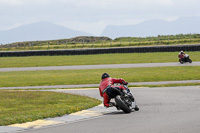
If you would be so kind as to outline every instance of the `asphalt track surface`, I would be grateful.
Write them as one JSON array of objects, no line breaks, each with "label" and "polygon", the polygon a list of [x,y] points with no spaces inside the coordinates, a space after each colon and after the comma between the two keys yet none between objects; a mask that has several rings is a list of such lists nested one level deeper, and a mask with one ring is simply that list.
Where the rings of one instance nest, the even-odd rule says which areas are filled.
[{"label": "asphalt track surface", "polygon": [[[129,113],[131,114],[126,114],[121,111],[117,110],[113,107],[111,112],[97,117],[92,117],[92,118],[79,121],[76,121],[72,123],[65,123],[52,126],[45,127],[34,129],[23,130],[19,132],[26,133],[81,133],[116,133],[200,133],[200,95],[200,86],[189,86],[187,87],[172,87],[142,88],[131,88],[131,90],[134,94],[138,104],[140,107],[140,111],[134,112]],[[88,90],[62,90],[62,92],[68,93],[72,93],[89,96],[95,98],[99,99],[98,89],[90,89]]]},{"label": "asphalt track surface", "polygon": [[200,66],[200,62],[187,63],[181,64],[178,62],[168,62],[166,63],[147,63],[131,64],[114,64],[98,65],[85,65],[69,66],[57,66],[41,67],[27,67],[11,68],[0,68],[0,72],[17,71],[30,71],[47,70],[72,70],[89,69],[98,69],[115,68],[126,68],[143,67],[156,67],[173,66]]},{"label": "asphalt track surface", "polygon": [[[89,117],[83,117],[83,119],[75,119],[72,121],[67,117],[55,118],[54,120],[59,119],[57,120],[65,119],[63,123],[56,124],[37,128],[30,127],[25,129],[20,127],[0,127],[0,132],[11,132],[34,133],[53,133],[57,132],[62,133],[70,132],[77,133],[95,133],[109,132],[124,133],[173,133],[200,133],[200,95],[200,86],[188,86],[186,87],[164,87],[150,88],[146,87],[142,88],[131,88],[132,93],[133,92],[138,104],[140,107],[140,111],[136,112],[132,112],[129,114],[125,114],[121,111],[119,111],[114,108],[105,108],[102,106],[96,107],[96,112],[101,109],[101,115],[96,115]],[[101,99],[98,89],[69,90],[54,90],[60,92],[78,94],[88,96],[99,99]],[[191,64],[187,63],[182,65],[178,63],[152,63],[148,64],[144,63],[144,66],[137,64],[132,64],[136,67],[143,67],[147,66],[149,67],[172,66],[199,66],[200,62],[194,62]],[[120,64],[115,67],[107,65],[103,65],[103,67],[108,66],[111,68],[119,68]],[[0,71],[14,71],[3,68],[2,68]],[[131,67],[123,64],[122,68],[127,68]],[[93,69],[103,69],[98,67],[100,65],[94,65],[99,68],[90,68]],[[16,71],[26,71],[23,67],[23,70],[13,70]],[[58,67],[54,70],[66,70],[64,69],[57,69]],[[34,69],[30,69],[27,71],[32,71]],[[88,66],[84,68],[84,69],[88,69]],[[193,82],[199,82],[198,80]]]}]

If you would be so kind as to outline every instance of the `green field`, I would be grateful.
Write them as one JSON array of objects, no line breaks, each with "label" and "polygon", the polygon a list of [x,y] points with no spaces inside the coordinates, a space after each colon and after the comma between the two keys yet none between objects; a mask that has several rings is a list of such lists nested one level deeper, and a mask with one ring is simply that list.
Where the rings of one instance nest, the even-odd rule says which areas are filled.
[{"label": "green field", "polygon": [[[54,66],[83,65],[89,65],[110,64],[120,64],[141,63],[148,63],[169,62],[178,62],[178,53],[180,52],[156,52],[154,53],[131,53],[113,54],[109,54],[89,55],[80,55],[60,56],[38,56],[18,57],[0,57],[0,68],[17,67],[29,67],[48,66]],[[191,59],[194,61],[200,61],[200,53],[199,51],[197,52],[185,52],[190,55]]]},{"label": "green field", "polygon": [[113,40],[111,38],[105,37],[84,36],[67,39],[54,40],[40,41],[36,41],[18,42],[10,44],[0,46],[0,51],[10,51],[31,50],[47,50],[64,49],[68,49],[97,48],[123,47],[148,46],[168,45],[172,45],[195,44],[199,44],[200,42],[200,34],[179,34],[175,35],[161,35],[149,37],[120,37]]},{"label": "green field", "polygon": [[80,70],[65,70],[43,71],[29,71],[7,72],[0,72],[0,87],[4,87],[25,86],[33,86],[54,85],[61,85],[82,84],[97,84],[101,81],[101,77],[102,73],[106,72],[110,74],[111,77],[119,78],[123,78],[129,82],[140,82],[161,81],[166,81],[187,80],[199,80],[200,78],[200,66],[180,66],[178,67],[162,67],[140,68],[128,68],[112,69]]},{"label": "green field", "polygon": [[83,96],[54,92],[32,91],[16,91],[0,90],[0,126],[8,125],[16,123],[21,123],[29,121],[33,121],[38,119],[42,119],[52,117],[61,116],[65,114],[68,114],[96,106],[102,102],[99,100]]}]

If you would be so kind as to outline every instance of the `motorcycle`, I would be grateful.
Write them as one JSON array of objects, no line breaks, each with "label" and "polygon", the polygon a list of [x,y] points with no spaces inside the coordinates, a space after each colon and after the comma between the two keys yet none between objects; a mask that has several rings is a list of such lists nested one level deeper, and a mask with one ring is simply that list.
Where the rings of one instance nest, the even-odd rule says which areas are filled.
[{"label": "motorcycle", "polygon": [[117,108],[122,110],[125,113],[129,113],[133,111],[133,110],[138,111],[139,111],[139,107],[136,104],[135,98],[133,96],[128,88],[128,86],[126,85],[122,85],[127,89],[125,90],[120,90],[117,86],[115,87],[111,87],[111,85],[109,86],[103,90],[102,94],[107,93],[107,94],[112,100],[114,97],[116,105]]},{"label": "motorcycle", "polygon": [[179,61],[182,65],[185,61],[186,62],[192,63],[192,60],[190,59],[188,54],[184,54],[186,55],[181,59],[179,59]]}]

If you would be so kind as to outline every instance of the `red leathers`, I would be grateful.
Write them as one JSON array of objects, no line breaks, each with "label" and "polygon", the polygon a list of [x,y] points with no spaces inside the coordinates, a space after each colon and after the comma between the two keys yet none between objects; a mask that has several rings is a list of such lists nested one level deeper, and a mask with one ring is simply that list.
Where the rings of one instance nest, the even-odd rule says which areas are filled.
[{"label": "red leathers", "polygon": [[181,51],[178,56],[179,59],[180,57],[180,59],[184,58],[185,54],[183,51]]},{"label": "red leathers", "polygon": [[[117,79],[109,77],[107,78],[102,79],[102,80],[100,84],[99,89],[101,97],[105,98],[104,99],[103,104],[104,102],[104,106],[109,107],[109,105],[110,99],[106,93],[105,92],[102,96],[102,91],[109,85],[111,85],[111,87],[115,87],[112,85],[115,83],[126,84],[126,81],[123,79]],[[123,89],[127,89],[122,86],[118,86],[118,88]]]}]

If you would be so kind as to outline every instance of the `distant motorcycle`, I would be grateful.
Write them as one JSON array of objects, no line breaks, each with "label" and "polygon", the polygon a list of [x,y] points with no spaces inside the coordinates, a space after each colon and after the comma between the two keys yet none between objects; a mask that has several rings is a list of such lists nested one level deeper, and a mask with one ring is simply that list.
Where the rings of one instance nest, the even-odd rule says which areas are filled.
[{"label": "distant motorcycle", "polygon": [[185,54],[185,56],[183,58],[179,59],[179,61],[182,65],[185,61],[186,62],[192,63],[192,60],[190,59],[188,54]]},{"label": "distant motorcycle", "polygon": [[122,85],[127,89],[125,90],[121,90],[117,87],[111,87],[109,86],[105,89],[104,90],[102,93],[105,94],[103,93],[107,93],[107,94],[111,99],[114,98],[116,103],[116,106],[123,111],[123,112],[128,113],[132,112],[133,110],[138,111],[139,111],[139,107],[136,104],[136,102],[132,94],[129,92],[127,92],[131,90],[129,90],[127,85]]}]

